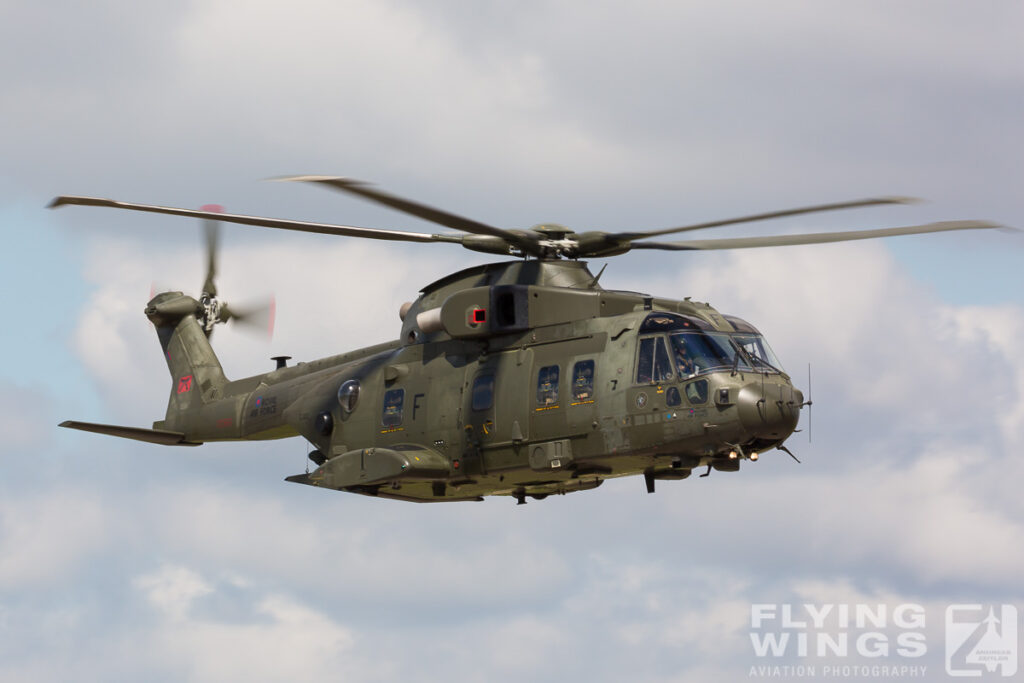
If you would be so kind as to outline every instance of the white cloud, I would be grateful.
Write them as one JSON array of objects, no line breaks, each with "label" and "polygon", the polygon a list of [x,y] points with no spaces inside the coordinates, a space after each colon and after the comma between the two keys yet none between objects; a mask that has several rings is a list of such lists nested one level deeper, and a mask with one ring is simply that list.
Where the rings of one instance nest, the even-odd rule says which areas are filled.
[{"label": "white cloud", "polygon": [[[105,193],[125,186],[179,188],[183,183],[209,187],[212,177],[259,177],[285,172],[358,172],[381,178],[409,176],[428,182],[442,172],[447,184],[478,194],[498,186],[537,198],[576,196],[579,204],[608,204],[607,191],[664,206],[682,196],[695,204],[710,196],[736,201],[736,192],[779,195],[798,187],[830,190],[839,184],[876,188],[880,181],[918,184],[924,170],[956,191],[960,157],[986,151],[978,163],[1016,159],[1007,127],[1013,108],[982,114],[965,102],[978,91],[1007,93],[1021,80],[1015,9],[989,13],[908,10],[897,13],[883,5],[810,12],[798,5],[780,7],[645,3],[625,8],[576,3],[465,13],[461,7],[424,9],[412,3],[306,0],[288,5],[217,0],[174,12],[146,6],[127,13],[110,2],[101,15],[105,32],[88,41],[65,28],[79,19],[69,11],[55,30],[51,17],[31,8],[22,9],[35,44],[16,34],[9,41],[37,58],[14,57],[30,67],[4,103],[12,124],[31,133],[8,140],[10,158],[36,160],[41,147],[62,163],[29,171],[33,185],[50,187],[56,178],[103,186]],[[994,146],[963,144],[954,131],[966,125]],[[967,40],[961,27],[977,22],[984,40]],[[940,63],[944,80],[931,81]],[[941,152],[955,147],[956,159]]]},{"label": "white cloud", "polygon": [[502,620],[474,636],[469,634],[471,639],[470,643],[473,648],[485,653],[488,671],[501,671],[503,676],[516,677],[529,677],[546,668],[559,659],[562,652],[573,650],[572,645],[579,638],[571,630],[542,616],[526,616]]},{"label": "white cloud", "polygon": [[158,611],[158,618],[148,629],[137,635],[129,659],[144,653],[147,668],[160,661],[170,670],[181,670],[189,680],[240,681],[321,680],[352,676],[365,677],[364,663],[352,652],[355,641],[352,631],[325,614],[286,595],[243,593],[243,606],[249,613],[243,621],[231,621],[203,612],[197,607],[216,593],[217,589],[199,573],[186,567],[164,566],[153,574],[137,577],[135,586]]},{"label": "white cloud", "polygon": [[45,441],[45,437],[41,437],[51,426],[47,419],[48,409],[52,407],[49,397],[35,389],[31,389],[8,382],[0,382],[0,433],[6,450],[13,452],[22,452]]},{"label": "white cloud", "polygon": [[211,593],[213,589],[199,574],[185,567],[165,566],[155,573],[139,577],[134,581],[135,587],[144,593],[148,601],[172,620],[181,620],[187,615],[195,600]]},{"label": "white cloud", "polygon": [[[169,551],[186,557],[201,556],[240,573],[252,565],[286,583],[316,584],[325,598],[359,603],[362,610],[378,596],[386,596],[389,604],[432,605],[439,599],[465,607],[531,600],[555,593],[570,580],[569,558],[513,528],[500,528],[506,507],[476,510],[467,518],[467,507],[439,510],[411,527],[405,505],[379,506],[383,501],[313,490],[297,495],[311,495],[301,509],[286,505],[282,497],[288,492],[283,483],[272,494],[219,490],[207,487],[155,489],[146,496],[152,503],[150,522]],[[324,517],[342,505],[338,524],[324,524]],[[480,524],[487,518],[493,519],[493,529]]]},{"label": "white cloud", "polygon": [[[364,166],[371,158],[398,172],[423,173],[422,160],[444,165],[466,181],[485,171],[496,185],[507,177],[527,178],[533,176],[600,179],[604,168],[636,166],[641,158],[637,150],[587,128],[576,116],[559,115],[561,94],[551,81],[551,65],[542,51],[509,45],[497,50],[471,44],[449,29],[443,16],[411,4],[354,1],[338,3],[314,0],[287,7],[223,0],[200,7],[181,32],[182,85],[187,97],[227,115],[206,122],[234,138],[245,136],[289,156],[299,154]],[[242,120],[229,114],[241,102],[246,102],[248,113]],[[217,78],[210,78],[209,64],[218,64]],[[455,159],[461,160],[462,169],[451,168]]]},{"label": "white cloud", "polygon": [[116,526],[98,494],[61,485],[47,491],[9,496],[0,501],[0,588],[15,589],[50,585],[75,575],[87,559],[109,544],[111,529]]},{"label": "white cloud", "polygon": [[[800,566],[800,574],[852,570],[864,575],[906,575],[922,585],[983,580],[989,585],[1012,589],[1024,564],[1024,525],[1007,511],[1008,502],[993,498],[990,486],[967,484],[966,473],[976,471],[981,479],[992,481],[1007,475],[1006,461],[960,449],[932,444],[921,453],[905,453],[906,462],[863,458],[862,466],[849,461],[843,474],[797,474],[764,482],[758,479],[755,466],[745,470],[744,479],[717,493],[716,524],[730,530],[728,546],[715,545],[714,554],[739,559],[745,555],[770,557],[784,567],[783,557]],[[692,516],[693,505],[701,505],[709,494],[698,490],[697,500],[673,498],[667,507],[680,523]]]},{"label": "white cloud", "polygon": [[[962,362],[973,368],[986,367],[975,362],[977,358],[986,353],[996,355],[1001,361],[993,370],[996,377],[981,375],[984,379],[980,382],[989,393],[982,399],[984,404],[997,411],[1004,443],[1008,445],[1019,443],[1024,435],[1024,360],[1021,356],[1021,342],[1024,338],[1024,317],[1019,306],[1004,305],[1000,306],[976,306],[953,308],[948,310],[952,325],[966,350]],[[1008,380],[1010,384],[1009,391],[996,389],[1003,387]]]}]

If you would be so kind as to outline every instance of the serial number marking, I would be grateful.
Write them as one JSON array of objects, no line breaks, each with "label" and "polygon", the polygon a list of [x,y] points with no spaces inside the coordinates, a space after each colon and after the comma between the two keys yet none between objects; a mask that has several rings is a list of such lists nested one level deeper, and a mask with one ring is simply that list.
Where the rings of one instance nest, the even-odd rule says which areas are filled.
[{"label": "serial number marking", "polygon": [[263,417],[276,414],[277,408],[276,397],[257,397],[255,401],[255,408],[249,412],[249,418]]}]

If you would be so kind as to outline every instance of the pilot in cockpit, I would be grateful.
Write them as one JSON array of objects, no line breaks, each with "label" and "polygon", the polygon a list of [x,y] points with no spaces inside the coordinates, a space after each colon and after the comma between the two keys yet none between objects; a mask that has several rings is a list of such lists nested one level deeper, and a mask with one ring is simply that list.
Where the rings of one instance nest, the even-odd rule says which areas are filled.
[{"label": "pilot in cockpit", "polygon": [[697,370],[694,362],[690,357],[685,344],[685,340],[677,337],[674,341],[676,356],[676,362],[680,376],[685,377],[695,375]]}]

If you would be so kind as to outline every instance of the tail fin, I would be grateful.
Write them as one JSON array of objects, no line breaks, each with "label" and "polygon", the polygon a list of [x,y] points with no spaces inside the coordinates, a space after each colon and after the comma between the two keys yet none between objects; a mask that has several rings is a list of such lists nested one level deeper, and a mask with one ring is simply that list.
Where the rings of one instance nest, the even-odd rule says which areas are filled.
[{"label": "tail fin", "polygon": [[224,387],[228,381],[209,341],[207,332],[196,317],[195,311],[201,307],[198,301],[180,293],[162,293],[152,300],[146,310],[147,317],[153,322],[172,378],[172,382],[165,421],[154,423],[154,428],[165,429],[178,429],[186,413],[199,410],[203,405],[219,398]]}]

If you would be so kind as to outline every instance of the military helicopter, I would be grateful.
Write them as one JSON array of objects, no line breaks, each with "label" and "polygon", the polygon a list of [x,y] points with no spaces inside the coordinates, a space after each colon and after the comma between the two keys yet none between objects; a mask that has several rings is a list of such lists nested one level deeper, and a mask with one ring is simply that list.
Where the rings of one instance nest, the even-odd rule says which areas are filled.
[{"label": "military helicopter", "polygon": [[216,286],[216,229],[208,228],[207,275],[199,300],[175,290],[151,298],[143,312],[154,326],[172,378],[166,417],[145,428],[67,421],[60,426],[163,445],[196,446],[206,442],[304,437],[312,446],[313,471],[287,477],[287,481],[371,496],[418,502],[480,501],[487,495],[508,495],[520,503],[595,488],[611,477],[643,475],[647,492],[654,492],[656,480],[684,480],[695,470],[734,472],[773,448],[791,454],[784,443],[797,429],[800,411],[809,405],[755,326],[704,303],[603,289],[582,258],[617,256],[636,249],[695,251],[812,244],[934,232],[998,228],[996,223],[970,220],[861,231],[661,242],[649,238],[722,226],[820,212],[912,201],[902,197],[885,197],[805,207],[647,232],[576,232],[554,223],[523,230],[497,228],[387,193],[359,181],[335,176],[292,176],[281,180],[308,182],[349,193],[459,232],[434,234],[315,223],[130,203],[90,197],[59,196],[49,206],[85,205],[176,215],[214,221],[369,239],[456,244],[474,251],[516,258],[464,269],[425,286],[416,300],[400,307],[401,332],[394,341],[294,365],[278,355],[273,372],[228,381],[209,341],[215,325],[246,318],[218,298]]}]

